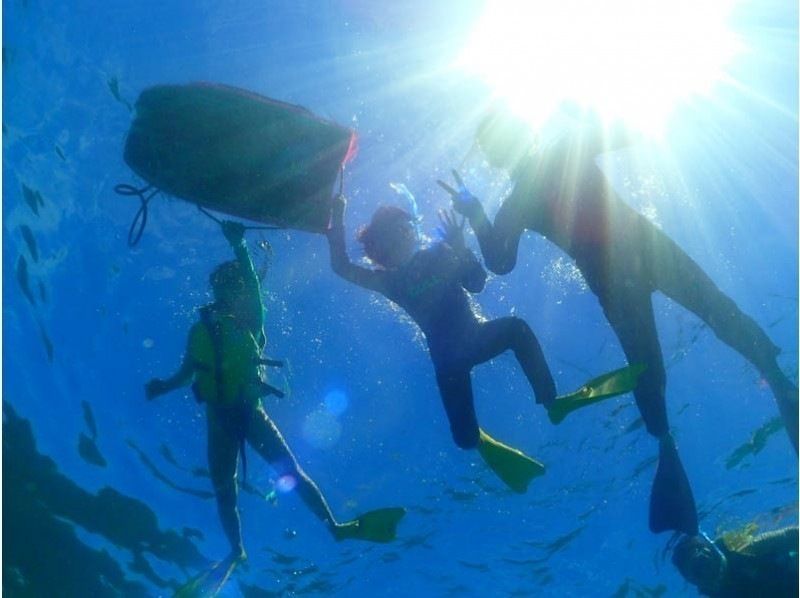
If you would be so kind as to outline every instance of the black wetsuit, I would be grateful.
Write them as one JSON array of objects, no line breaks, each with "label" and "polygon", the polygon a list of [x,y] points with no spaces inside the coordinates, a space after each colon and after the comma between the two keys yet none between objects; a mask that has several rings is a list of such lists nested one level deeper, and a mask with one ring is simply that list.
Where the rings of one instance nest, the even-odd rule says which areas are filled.
[{"label": "black wetsuit", "polygon": [[421,328],[427,341],[435,369],[437,381],[455,442],[461,448],[474,448],[478,445],[480,433],[475,411],[470,372],[475,365],[487,361],[509,349],[513,351],[532,387],[538,402],[548,405],[555,397],[555,384],[535,335],[523,320],[512,316],[484,322],[475,312],[466,291],[479,293],[485,285],[486,272],[470,250],[455,251],[447,243],[441,242],[416,252],[410,261],[400,268],[392,270],[374,270],[353,265],[346,255],[343,225],[335,220],[329,236],[332,269],[346,279],[363,287],[377,291],[404,309]]},{"label": "black wetsuit", "polygon": [[[714,284],[705,272],[661,230],[617,198],[595,160],[604,149],[599,135],[566,136],[550,148],[526,159],[514,171],[515,186],[491,224],[479,203],[467,210],[488,268],[497,273],[507,273],[515,266],[520,237],[526,229],[541,234],[571,256],[600,303],[606,317],[615,332],[629,363],[647,365],[633,393],[649,434],[661,439],[666,439],[669,429],[665,400],[666,373],[652,305],[652,293],[659,290],[701,318],[719,338],[750,361],[772,387],[792,441],[797,449],[797,388],[780,371],[776,363],[778,350],[763,330]],[[662,442],[661,463],[670,463],[670,476],[657,478],[665,481],[665,489],[681,486],[682,498],[664,496],[670,510],[680,503],[681,521],[661,521],[651,505],[651,527],[655,531],[674,528],[689,534],[696,533],[696,513],[688,482],[673,446]]]},{"label": "black wetsuit", "polygon": [[749,545],[738,551],[729,550],[722,540],[715,541],[727,559],[727,564],[720,588],[713,590],[700,589],[700,593],[715,598],[793,598],[798,596],[798,528],[794,527],[764,534],[758,537]]},{"label": "black wetsuit", "polygon": [[645,363],[647,367],[634,393],[648,432],[661,438],[669,429],[664,397],[666,381],[662,352],[658,338],[652,304],[652,293],[658,290],[696,314],[727,344],[742,354],[762,372],[772,371],[778,350],[761,328],[721,291],[697,264],[656,226],[616,197],[595,161],[596,153],[577,144],[562,144],[550,150],[544,159],[531,161],[518,171],[515,189],[498,211],[491,234],[481,234],[481,223],[474,223],[486,264],[492,271],[503,273],[510,271],[515,263],[519,239],[524,229],[535,231],[554,243],[574,259],[588,285],[598,298],[608,320],[618,337],[629,363]]},{"label": "black wetsuit", "polygon": [[404,309],[420,327],[425,335],[435,369],[437,381],[456,444],[463,448],[475,448],[479,439],[479,427],[475,412],[470,373],[474,366],[489,360],[509,349],[513,350],[534,391],[537,402],[548,404],[555,398],[555,385],[538,341],[528,325],[521,318],[509,317],[488,321],[478,319],[466,291],[477,293],[484,288],[486,273],[471,251],[457,253],[445,243],[438,243],[429,248],[418,251],[409,263],[397,270],[387,271],[385,295]]}]

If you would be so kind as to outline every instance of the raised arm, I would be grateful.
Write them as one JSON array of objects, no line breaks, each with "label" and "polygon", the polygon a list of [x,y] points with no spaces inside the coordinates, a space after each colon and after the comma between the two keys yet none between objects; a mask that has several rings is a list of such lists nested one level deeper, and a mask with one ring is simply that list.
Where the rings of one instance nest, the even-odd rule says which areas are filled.
[{"label": "raised arm", "polygon": [[166,379],[154,378],[145,384],[145,395],[148,400],[152,400],[162,395],[182,387],[186,386],[193,380],[194,368],[194,364],[187,346],[182,362],[179,368],[173,375]]},{"label": "raised arm", "polygon": [[258,336],[258,341],[263,340],[263,330],[264,308],[261,295],[260,281],[254,267],[244,236],[245,228],[242,224],[231,221],[223,221],[222,226],[223,233],[233,249],[237,261],[241,269],[244,285],[244,300],[239,308],[243,311],[239,315],[246,322],[248,327]]},{"label": "raised arm", "polygon": [[793,526],[781,529],[763,533],[756,537],[753,542],[745,547],[744,552],[758,556],[779,555],[787,555],[792,551],[797,549],[798,541],[798,526]]},{"label": "raised arm", "polygon": [[346,199],[340,195],[334,200],[331,225],[327,233],[330,255],[331,266],[334,272],[346,280],[367,289],[374,290],[385,294],[387,292],[384,273],[380,271],[358,266],[350,261],[346,249],[344,221],[344,214],[346,206]]},{"label": "raised arm", "polygon": [[467,217],[477,237],[486,266],[495,274],[505,274],[511,271],[516,263],[519,241],[524,230],[522,214],[518,207],[522,198],[523,190],[516,187],[512,194],[502,203],[493,224],[488,218],[480,201],[467,190],[457,172],[453,171],[459,190],[454,189],[442,181],[438,181],[439,185],[450,193],[454,209]]}]

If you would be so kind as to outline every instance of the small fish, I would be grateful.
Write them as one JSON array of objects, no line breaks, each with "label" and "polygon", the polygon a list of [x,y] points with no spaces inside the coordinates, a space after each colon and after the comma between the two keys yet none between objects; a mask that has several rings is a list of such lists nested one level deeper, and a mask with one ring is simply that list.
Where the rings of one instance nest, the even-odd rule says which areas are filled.
[{"label": "small fish", "polygon": [[107,84],[114,98],[120,103],[126,106],[130,112],[132,111],[132,107],[129,102],[122,97],[119,90],[119,83],[117,77],[113,76],[107,80]]},{"label": "small fish", "polygon": [[22,184],[23,197],[35,215],[39,216],[39,207],[42,202],[40,194],[24,184]]},{"label": "small fish", "polygon": [[42,303],[46,303],[47,301],[47,296],[46,289],[43,282],[39,280],[39,292]]},{"label": "small fish", "polygon": [[35,299],[30,289],[29,282],[27,262],[24,257],[20,254],[17,264],[16,272],[17,276],[17,280],[23,293],[33,306],[36,304]]},{"label": "small fish", "polygon": [[81,403],[83,414],[84,420],[90,432],[92,441],[96,440],[98,434],[97,429],[96,422],[91,408],[91,404],[84,400]]},{"label": "small fish", "polygon": [[628,480],[632,480],[636,478],[642,473],[648,469],[658,461],[658,456],[652,456],[646,458],[636,466],[633,473]]},{"label": "small fish", "polygon": [[215,497],[213,492],[181,486],[177,484],[159,470],[149,457],[139,448],[133,440],[128,439],[127,443],[137,454],[141,462],[155,478],[174,490],[203,499],[210,499]]},{"label": "small fish", "polygon": [[78,449],[80,455],[86,462],[99,467],[106,467],[107,463],[97,447],[93,439],[89,439],[84,433],[80,433]]},{"label": "small fish", "polygon": [[30,254],[34,262],[38,262],[38,248],[35,239],[31,230],[27,225],[20,225],[20,230],[23,238],[28,248]]},{"label": "small fish", "polygon": [[184,527],[181,535],[186,539],[196,538],[202,540],[204,539],[204,535],[202,531],[196,528]]},{"label": "small fish", "polygon": [[637,430],[644,426],[644,420],[640,417],[639,417],[626,427],[622,433],[623,435],[628,434]]},{"label": "small fish", "polygon": [[166,461],[177,468],[185,469],[179,465],[172,452],[170,448],[166,444],[162,443],[159,448],[159,452]]},{"label": "small fish", "polygon": [[54,352],[53,345],[45,329],[40,322],[40,332],[41,338],[44,344],[49,363],[53,363],[53,358]]},{"label": "small fish", "polygon": [[266,548],[265,550],[272,554],[272,562],[279,565],[290,566],[295,564],[300,558],[296,556],[287,555],[270,548]]},{"label": "small fish", "polygon": [[59,145],[55,145],[55,151],[61,160],[66,162],[66,157],[62,149]]},{"label": "small fish", "polygon": [[737,466],[747,457],[751,455],[755,456],[764,448],[769,438],[778,432],[783,428],[783,422],[781,417],[775,417],[764,424],[753,432],[750,439],[745,443],[736,448],[726,459],[726,469],[731,469]]}]

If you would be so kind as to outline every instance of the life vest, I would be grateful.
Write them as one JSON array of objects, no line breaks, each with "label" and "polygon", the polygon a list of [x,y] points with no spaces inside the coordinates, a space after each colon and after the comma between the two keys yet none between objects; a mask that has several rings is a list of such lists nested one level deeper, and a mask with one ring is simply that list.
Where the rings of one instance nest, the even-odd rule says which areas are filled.
[{"label": "life vest", "polygon": [[231,407],[236,405],[254,403],[264,394],[265,385],[261,380],[259,373],[259,366],[262,362],[261,355],[264,345],[263,333],[259,334],[258,340],[252,331],[243,329],[236,325],[232,317],[223,316],[213,317],[209,309],[202,309],[201,320],[192,327],[189,335],[188,352],[195,369],[195,381],[192,388],[198,401],[224,407]]}]

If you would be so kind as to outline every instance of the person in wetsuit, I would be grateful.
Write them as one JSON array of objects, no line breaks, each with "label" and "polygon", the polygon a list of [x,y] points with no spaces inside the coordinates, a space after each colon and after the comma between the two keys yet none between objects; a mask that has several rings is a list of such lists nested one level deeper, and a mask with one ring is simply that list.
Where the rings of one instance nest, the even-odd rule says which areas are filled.
[{"label": "person in wetsuit", "polygon": [[652,292],[660,291],[700,317],[721,340],[739,352],[754,365],[772,389],[793,445],[797,451],[798,421],[797,387],[779,370],[776,360],[779,351],[763,330],[714,284],[707,274],[658,227],[618,199],[595,161],[599,153],[627,145],[628,139],[622,129],[604,131],[597,121],[589,119],[576,134],[567,134],[547,148],[540,149],[524,123],[501,111],[492,111],[479,125],[476,139],[490,165],[508,170],[515,185],[491,222],[479,201],[467,191],[456,172],[457,189],[438,181],[451,194],[455,209],[469,218],[488,268],[499,275],[510,272],[515,265],[520,237],[527,229],[541,234],[574,259],[590,289],[594,292],[630,363],[643,363],[647,366],[633,394],[648,432],[659,440],[659,463],[650,499],[649,526],[653,532],[675,530],[690,534],[697,534],[697,514],[692,492],[669,430],[665,398],[666,374],[652,306]]},{"label": "person in wetsuit", "polygon": [[346,253],[344,218],[346,199],[341,196],[336,199],[328,236],[332,269],[343,278],[364,288],[378,292],[405,310],[423,331],[433,363],[437,382],[455,443],[462,449],[477,448],[486,462],[504,482],[516,492],[524,492],[532,478],[544,472],[542,465],[518,451],[493,439],[480,428],[476,415],[470,374],[473,367],[489,360],[508,350],[513,352],[532,388],[537,402],[550,409],[556,405],[556,387],[538,340],[525,321],[516,317],[506,317],[488,321],[476,314],[467,294],[483,291],[487,274],[473,253],[465,245],[463,234],[464,221],[458,224],[454,214],[440,213],[442,240],[422,249],[418,248],[418,237],[413,216],[404,210],[391,206],[380,206],[368,225],[357,235],[366,255],[378,268],[372,269],[352,264]]},{"label": "person in wetsuit", "polygon": [[240,561],[246,558],[242,540],[237,500],[237,470],[239,453],[243,455],[245,441],[282,476],[291,476],[301,498],[318,519],[324,522],[337,540],[353,538],[382,542],[394,539],[396,524],[404,513],[403,509],[382,509],[367,513],[350,522],[338,523],[317,486],[300,467],[280,432],[264,409],[261,398],[269,394],[283,396],[281,392],[262,381],[261,366],[280,363],[261,358],[267,340],[264,333],[264,309],[261,298],[259,280],[252,263],[244,237],[245,228],[236,222],[222,222],[223,233],[234,249],[236,260],[223,263],[210,276],[214,302],[200,309],[200,318],[190,330],[184,359],[178,371],[168,379],[153,379],[145,386],[146,398],[152,399],[193,382],[192,389],[197,400],[206,405],[209,468],[223,530],[230,544],[233,558]]},{"label": "person in wetsuit", "polygon": [[701,595],[717,598],[751,598],[760,596],[772,598],[793,598],[798,596],[798,528],[795,526],[760,534],[735,547],[730,547],[724,536],[713,541],[703,534],[683,537],[675,547],[671,561],[686,580],[697,588]]}]

